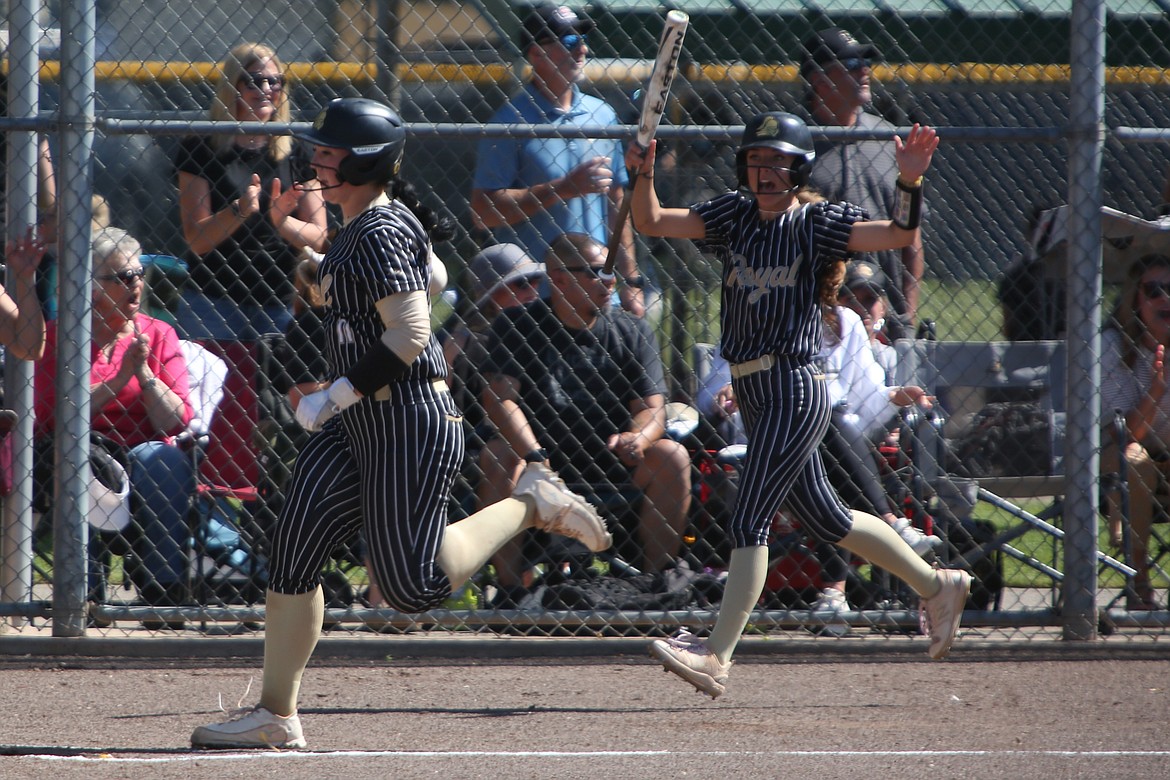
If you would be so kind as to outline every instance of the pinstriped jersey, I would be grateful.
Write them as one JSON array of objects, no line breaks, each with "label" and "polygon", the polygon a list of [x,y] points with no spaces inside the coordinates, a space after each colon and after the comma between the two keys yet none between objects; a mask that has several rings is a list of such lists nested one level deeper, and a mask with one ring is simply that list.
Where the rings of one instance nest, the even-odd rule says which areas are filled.
[{"label": "pinstriped jersey", "polygon": [[722,261],[721,352],[730,363],[746,362],[768,354],[786,355],[807,361],[820,352],[822,340],[822,320],[818,297],[818,272],[823,263],[844,258],[854,222],[867,218],[864,210],[850,204],[821,202],[808,204],[767,221],[760,219],[757,200],[738,192],[730,192],[690,208],[706,223],[705,249],[714,251]]},{"label": "pinstriped jersey", "polygon": [[[366,210],[339,231],[321,263],[318,274],[326,305],[323,321],[326,352],[334,379],[346,374],[352,365],[380,340],[386,328],[376,307],[378,301],[396,293],[426,291],[430,274],[428,237],[422,225],[407,207],[395,200]],[[434,334],[403,380],[428,380],[446,377],[446,362]]]}]

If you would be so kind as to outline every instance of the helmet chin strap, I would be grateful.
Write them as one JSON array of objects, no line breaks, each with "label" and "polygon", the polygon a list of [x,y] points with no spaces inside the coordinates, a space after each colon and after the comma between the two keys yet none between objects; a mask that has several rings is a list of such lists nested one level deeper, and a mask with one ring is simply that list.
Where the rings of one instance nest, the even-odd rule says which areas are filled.
[{"label": "helmet chin strap", "polygon": [[[766,169],[773,170],[786,170],[789,176],[790,182],[794,174],[793,168],[783,169],[774,168],[771,166],[749,165],[745,167],[749,170],[754,168],[758,171]],[[796,192],[800,189],[800,185],[791,185],[788,189],[782,190],[777,190],[765,194],[772,194],[779,195],[790,194]],[[759,173],[757,173],[757,188],[759,181]],[[759,193],[752,192],[758,196]]]},{"label": "helmet chin strap", "polygon": [[[338,183],[333,185],[324,185],[315,174],[312,178],[294,183],[300,186],[303,192],[319,192],[338,188],[346,183],[338,168],[325,168],[322,166],[326,170],[332,170],[337,175]],[[303,186],[309,182],[317,182],[318,186],[314,187]]]},{"label": "helmet chin strap", "polygon": [[[799,187],[794,186],[784,190],[777,190],[772,192],[764,193],[762,194],[769,195],[782,195],[794,193],[798,191]],[[755,193],[757,196],[761,193]]]},{"label": "helmet chin strap", "polygon": [[[321,184],[319,179],[313,178],[315,179],[310,179],[305,182],[298,182],[296,183],[300,188],[302,192],[320,192],[333,189],[338,188],[344,184],[343,181],[333,185],[325,185]],[[319,186],[313,187],[305,186],[307,182],[317,182]]]}]

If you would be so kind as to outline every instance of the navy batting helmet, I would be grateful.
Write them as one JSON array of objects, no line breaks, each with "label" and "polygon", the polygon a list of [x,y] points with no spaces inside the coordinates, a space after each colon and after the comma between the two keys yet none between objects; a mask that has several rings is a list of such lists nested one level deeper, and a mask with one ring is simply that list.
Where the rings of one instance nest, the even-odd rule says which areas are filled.
[{"label": "navy batting helmet", "polygon": [[314,145],[350,150],[351,154],[338,164],[338,177],[342,182],[358,185],[370,183],[387,183],[398,175],[405,147],[405,132],[402,120],[395,111],[380,102],[363,98],[340,98],[332,101],[318,114],[310,130],[300,133],[296,136]]},{"label": "navy batting helmet", "polygon": [[794,189],[808,184],[816,154],[810,132],[804,121],[792,114],[781,112],[769,112],[755,116],[746,124],[740,145],[736,153],[737,180],[740,187],[748,187],[746,157],[747,150],[758,148],[770,148],[796,157],[791,169],[791,182]]}]

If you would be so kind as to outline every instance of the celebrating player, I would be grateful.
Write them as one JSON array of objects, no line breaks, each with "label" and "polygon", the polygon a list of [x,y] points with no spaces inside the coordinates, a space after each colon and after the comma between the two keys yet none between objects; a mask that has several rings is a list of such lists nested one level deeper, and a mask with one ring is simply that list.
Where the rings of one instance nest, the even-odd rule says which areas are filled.
[{"label": "celebrating player", "polygon": [[445,227],[420,203],[411,186],[397,178],[406,140],[399,115],[381,103],[359,97],[332,101],[302,137],[315,147],[312,164],[326,201],[339,206],[345,222],[317,270],[325,302],[326,351],[334,378],[328,388],[301,398],[296,409],[297,419],[315,434],[298,455],[289,495],[275,526],[267,603],[263,684],[259,705],[236,712],[228,721],[197,728],[190,739],[194,748],[294,748],[306,746],[296,708],[301,678],[319,636],[324,608],[319,572],[336,546],[364,532],[374,577],[384,599],[399,611],[418,612],[437,606],[477,571],[504,543],[523,530],[535,527],[575,538],[597,552],[612,542],[598,513],[542,464],[529,464],[510,497],[448,527],[446,515],[448,495],[465,453],[461,416],[445,383],[446,361],[431,331],[427,293],[431,237],[443,237]]},{"label": "celebrating player", "polygon": [[922,178],[939,143],[934,129],[914,125],[905,142],[896,138],[899,197],[891,220],[868,221],[865,211],[848,203],[809,202],[803,197],[815,154],[811,135],[805,123],[791,114],[771,112],[750,119],[736,156],[739,189],[690,208],[662,208],[653,183],[654,142],[646,149],[631,143],[625,163],[642,178],[631,197],[635,227],[646,235],[704,240],[722,259],[722,355],[729,361],[739,407],[748,431],[748,449],[736,504],[726,530],[733,544],[722,607],[711,635],[704,641],[686,630],[672,638],[653,642],[649,651],[671,671],[713,698],[724,692],[733,651],[759,598],[768,566],[767,538],[770,522],[785,500],[809,533],[853,552],[903,579],[924,598],[922,622],[930,637],[929,655],[940,659],[948,653],[959,625],[972,578],[965,571],[931,568],[884,521],[872,515],[849,510],[830,487],[818,448],[831,416],[828,386],[812,362],[823,341],[817,281],[828,264],[843,262],[848,252],[894,249],[916,239],[922,204]]}]

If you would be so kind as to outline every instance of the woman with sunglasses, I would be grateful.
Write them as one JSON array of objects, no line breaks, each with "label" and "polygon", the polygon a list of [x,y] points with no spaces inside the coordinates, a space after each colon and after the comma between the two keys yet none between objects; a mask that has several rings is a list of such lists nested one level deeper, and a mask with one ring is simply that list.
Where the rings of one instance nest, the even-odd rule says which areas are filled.
[{"label": "woman with sunglasses", "polygon": [[[1131,563],[1137,571],[1126,603],[1130,610],[1160,609],[1150,578],[1148,551],[1158,486],[1170,476],[1170,396],[1167,392],[1166,353],[1170,338],[1170,255],[1153,254],[1142,257],[1131,266],[1114,310],[1102,334],[1101,387],[1103,422],[1107,430],[1102,436],[1101,470],[1106,473],[1118,471],[1120,450],[1111,426],[1116,409],[1124,415],[1127,443],[1125,448],[1128,476]],[[1116,491],[1109,494],[1109,525],[1112,544],[1120,549],[1124,545],[1122,509]]]},{"label": "woman with sunglasses", "polygon": [[[187,369],[176,331],[168,324],[142,313],[144,286],[139,242],[120,228],[106,228],[95,235],[92,242],[94,262],[90,356],[91,426],[95,443],[99,442],[127,469],[133,494],[131,523],[118,533],[91,533],[91,551],[95,557],[90,573],[91,598],[98,602],[104,597],[101,570],[108,564],[109,546],[119,538],[129,543],[140,566],[128,572],[147,605],[172,606],[184,603],[188,539],[187,510],[195,485],[194,461],[176,446],[174,437],[183,432],[192,417]],[[46,346],[35,372],[35,405],[39,440],[50,441],[56,397],[58,331],[54,320],[47,325]],[[42,475],[53,466],[51,457],[38,470]]]},{"label": "woman with sunglasses", "polygon": [[[293,273],[303,247],[323,252],[326,244],[326,211],[320,192],[303,190],[294,183],[311,178],[304,155],[295,154],[291,136],[263,134],[217,135],[184,137],[175,158],[182,228],[189,247],[190,280],[179,304],[178,325],[186,338],[236,340],[283,331],[291,317],[289,306],[294,294]],[[244,43],[233,48],[224,61],[210,109],[211,120],[247,123],[289,123],[291,112],[283,66],[271,48],[257,43]]]}]

